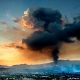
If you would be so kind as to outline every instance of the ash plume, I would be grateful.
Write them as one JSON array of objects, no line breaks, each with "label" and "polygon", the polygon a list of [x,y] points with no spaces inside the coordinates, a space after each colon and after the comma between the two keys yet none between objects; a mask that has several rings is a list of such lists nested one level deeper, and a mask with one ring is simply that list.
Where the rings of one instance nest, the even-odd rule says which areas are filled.
[{"label": "ash plume", "polygon": [[38,21],[36,22],[41,22],[39,21],[44,22],[43,26],[38,26],[36,27],[41,27],[45,29],[46,30],[47,26],[48,28],[50,23],[58,22],[56,23],[61,23],[61,19],[62,17],[61,13],[57,10],[55,10],[44,8],[40,8],[36,10],[32,13],[32,16]]},{"label": "ash plume", "polygon": [[[22,40],[22,42],[26,44],[30,49],[35,50],[39,50],[39,51],[44,48],[47,47],[52,46],[53,48],[52,53],[54,62],[56,63],[59,57],[58,55],[59,51],[59,49],[61,45],[62,42],[69,42],[67,43],[74,42],[70,39],[73,37],[76,37],[79,41],[80,39],[80,23],[70,25],[67,27],[63,28],[62,21],[61,22],[62,15],[59,11],[50,9],[48,8],[41,8],[34,10],[32,12],[28,12],[31,13],[27,16],[25,16],[24,15],[23,20],[25,20],[25,26],[23,27],[29,28],[29,27],[35,29],[37,29],[37,31],[34,31],[29,38],[28,36],[27,38]],[[30,25],[30,23],[31,25],[30,27]]]},{"label": "ash plume", "polygon": [[[58,39],[57,38],[59,37],[56,37],[55,32],[57,32],[61,30],[62,30],[61,21],[62,16],[60,12],[57,10],[53,10],[49,8],[50,9],[44,8],[40,8],[36,10],[30,12],[28,8],[28,17],[27,15],[23,16],[23,18],[21,19],[25,20],[26,24],[27,25],[23,27],[29,28],[30,24],[34,24],[32,25],[33,27],[31,28],[38,29],[38,31],[34,31],[34,32],[31,36],[31,37],[26,38],[28,39],[23,39],[23,43],[25,43],[30,49],[37,50],[41,51],[41,49],[46,48],[44,47],[56,45],[54,48],[56,49],[53,49],[52,54],[54,61],[57,61],[58,57],[58,52],[60,51],[56,51],[57,49],[57,45],[56,44],[58,43]],[[53,36],[54,34],[54,38],[52,38]],[[36,49],[37,44],[38,46]],[[37,40],[36,41],[36,42],[33,41]],[[37,43],[40,42],[39,44]],[[43,41],[42,39],[43,37]],[[53,41],[50,41],[51,40]]]}]

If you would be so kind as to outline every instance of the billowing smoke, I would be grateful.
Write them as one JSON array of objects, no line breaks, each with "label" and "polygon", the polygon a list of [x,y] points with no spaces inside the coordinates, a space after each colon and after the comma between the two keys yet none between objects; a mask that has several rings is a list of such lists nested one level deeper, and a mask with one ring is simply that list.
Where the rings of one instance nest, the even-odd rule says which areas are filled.
[{"label": "billowing smoke", "polygon": [[59,11],[45,8],[41,8],[34,10],[31,12],[29,10],[30,15],[29,13],[28,15],[23,17],[24,22],[25,20],[25,26],[23,27],[29,28],[30,25],[30,28],[36,29],[38,30],[36,30],[32,33],[30,37],[27,38],[22,40],[22,42],[26,44],[30,49],[35,50],[39,50],[39,51],[44,48],[47,47],[52,46],[53,48],[52,53],[54,61],[55,62],[57,62],[58,58],[59,48],[60,47],[62,42],[74,42],[70,39],[73,37],[76,37],[79,41],[80,37],[80,23],[73,25],[75,24],[70,25],[67,27],[63,28],[62,21],[61,22],[62,17],[61,13]]},{"label": "billowing smoke", "polygon": [[32,13],[32,15],[37,21],[38,22],[44,22],[43,26],[38,26],[36,27],[41,27],[45,29],[45,31],[48,27],[50,23],[55,23],[53,22],[61,23],[61,20],[62,16],[60,12],[56,10],[49,9],[45,8],[40,8],[36,10]]},{"label": "billowing smoke", "polygon": [[[22,22],[22,20],[24,24],[21,24],[24,26],[22,27],[29,28],[33,28],[33,29],[38,31],[34,31],[34,32],[31,36],[31,37],[26,38],[28,39],[23,39],[23,43],[27,43],[25,44],[28,45],[29,48],[33,50],[37,50],[42,51],[40,50],[48,46],[52,46],[55,47],[53,49],[52,53],[54,61],[57,61],[58,57],[58,52],[59,52],[57,48],[58,48],[58,45],[55,44],[57,44],[59,42],[57,38],[59,37],[56,37],[55,32],[58,32],[62,30],[61,20],[62,16],[60,12],[59,11],[45,8],[39,8],[39,9],[31,11],[28,9],[25,13],[25,17],[24,15],[20,21],[19,19],[19,23],[23,23]],[[52,45],[56,45],[57,46],[54,46]],[[35,47],[38,46],[37,48]],[[54,34],[54,38],[53,36]]]}]

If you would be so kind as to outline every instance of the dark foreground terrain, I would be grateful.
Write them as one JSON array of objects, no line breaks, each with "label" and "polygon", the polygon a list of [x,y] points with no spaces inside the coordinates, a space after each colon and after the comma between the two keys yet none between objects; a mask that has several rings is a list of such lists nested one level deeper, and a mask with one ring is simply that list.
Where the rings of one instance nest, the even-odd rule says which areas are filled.
[{"label": "dark foreground terrain", "polygon": [[18,65],[8,66],[0,65],[0,80],[80,80],[80,61],[70,61],[64,60],[66,61],[58,61],[58,63],[56,66],[54,63],[50,63],[38,65],[30,65],[22,64]]},{"label": "dark foreground terrain", "polygon": [[56,73],[54,74],[22,74],[10,75],[11,74],[7,75],[0,75],[0,80],[80,80],[80,74],[76,74],[64,73],[57,73],[59,74]]}]

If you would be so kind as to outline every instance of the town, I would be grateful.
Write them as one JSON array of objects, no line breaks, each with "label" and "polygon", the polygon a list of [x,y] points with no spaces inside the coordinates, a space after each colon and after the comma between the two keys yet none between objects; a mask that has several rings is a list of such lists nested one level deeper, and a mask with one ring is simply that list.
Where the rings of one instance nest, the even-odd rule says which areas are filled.
[{"label": "town", "polygon": [[22,74],[8,75],[0,75],[0,80],[80,80],[80,74],[76,74],[66,73],[56,73],[54,74]]}]

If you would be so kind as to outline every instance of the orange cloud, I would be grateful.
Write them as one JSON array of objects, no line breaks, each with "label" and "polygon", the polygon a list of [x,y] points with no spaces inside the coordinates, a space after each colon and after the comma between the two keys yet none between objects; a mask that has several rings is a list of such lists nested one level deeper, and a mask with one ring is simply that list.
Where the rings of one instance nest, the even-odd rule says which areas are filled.
[{"label": "orange cloud", "polygon": [[80,42],[78,41],[74,42],[76,43],[70,43],[66,44],[68,43],[63,44],[60,50],[60,59],[71,60],[80,60]]},{"label": "orange cloud", "polygon": [[32,16],[31,15],[31,11],[29,11],[29,9],[26,11],[24,11],[24,15],[20,18],[14,20],[14,22],[21,24],[19,25],[26,29],[27,28],[33,28],[34,24],[34,20]]},{"label": "orange cloud", "polygon": [[[40,51],[33,51],[29,49],[29,48],[24,45],[26,44],[22,44],[20,40],[20,43],[18,40],[16,45],[16,43],[10,44],[4,44],[0,45],[0,64],[5,65],[9,65],[24,64],[28,64],[29,65],[34,64],[32,65],[38,64],[42,64],[52,62],[52,59],[51,48],[46,48]],[[60,50],[60,55],[59,53],[60,58],[58,59],[67,60],[80,60],[80,42],[74,42],[76,43],[65,44],[64,42]],[[15,47],[18,46],[20,47]],[[19,48],[22,47],[24,48]],[[19,46],[18,44],[19,42]]]},{"label": "orange cloud", "polygon": [[[42,50],[41,52],[39,51],[34,51],[30,50],[26,47],[25,49],[24,46],[22,50],[22,48],[16,48],[16,44],[15,43],[13,44],[8,44],[0,45],[0,60],[1,60],[0,64],[5,65],[9,65],[22,64],[30,64],[28,65],[33,64],[38,64],[47,63],[51,61],[51,56],[50,51],[52,50],[45,51],[47,50]],[[20,47],[20,42],[19,45]]]}]

